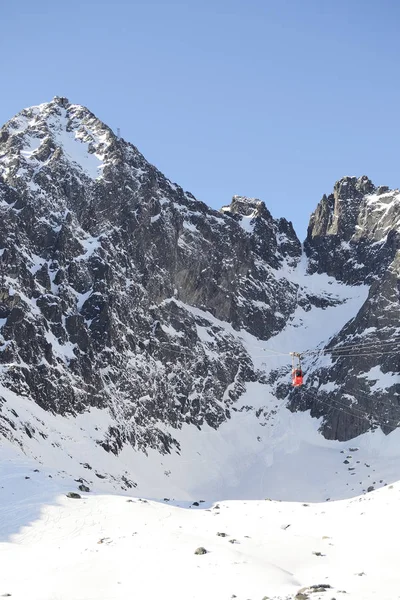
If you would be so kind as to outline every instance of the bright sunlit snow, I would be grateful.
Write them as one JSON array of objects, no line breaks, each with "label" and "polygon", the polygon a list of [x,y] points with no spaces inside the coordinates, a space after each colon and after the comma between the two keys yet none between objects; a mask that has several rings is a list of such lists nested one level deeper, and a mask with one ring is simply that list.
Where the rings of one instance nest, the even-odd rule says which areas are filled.
[{"label": "bright sunlit snow", "polygon": [[102,174],[103,164],[102,155],[88,152],[88,143],[84,141],[83,136],[74,131],[69,131],[67,127],[68,123],[68,119],[66,113],[62,117],[58,116],[48,120],[49,127],[52,129],[54,138],[58,146],[61,146],[63,151],[69,160],[78,165],[94,180]]},{"label": "bright sunlit snow", "polygon": [[122,600],[130,598],[177,600],[221,600],[235,598],[239,600],[290,600],[302,592],[312,600],[347,598],[351,600],[393,600],[399,597],[397,542],[400,532],[398,517],[400,487],[398,483],[361,497],[338,502],[317,504],[276,502],[265,499],[258,501],[205,501],[199,497],[196,503],[178,502],[165,498],[157,501],[135,496],[101,495],[82,493],[80,499],[67,498],[68,484],[60,485],[48,470],[34,469],[34,464],[9,458],[1,464],[0,517],[0,595],[22,600]]}]

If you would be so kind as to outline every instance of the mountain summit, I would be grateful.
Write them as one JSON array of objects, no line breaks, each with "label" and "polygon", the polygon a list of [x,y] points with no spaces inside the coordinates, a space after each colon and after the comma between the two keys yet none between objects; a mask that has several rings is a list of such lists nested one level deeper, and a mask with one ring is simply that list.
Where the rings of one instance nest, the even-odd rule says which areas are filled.
[{"label": "mountain summit", "polygon": [[[263,201],[237,196],[219,211],[213,210],[158,172],[134,146],[119,138],[86,108],[72,103],[57,96],[51,102],[23,110],[0,129],[0,432],[6,441],[45,462],[67,455],[75,459],[75,475],[91,469],[86,454],[98,465],[107,463],[107,473],[98,475],[125,489],[135,485],[141,459],[155,451],[162,457],[184,457],[207,439],[220,464],[216,480],[231,459],[239,465],[235,477],[240,479],[261,452],[270,455],[275,433],[283,423],[295,423],[303,409],[315,417],[315,439],[347,440],[378,428],[387,434],[399,424],[399,341],[400,193],[384,187],[376,188],[367,177],[346,177],[336,183],[333,194],[323,197],[312,216],[303,249],[289,220],[273,218]],[[304,387],[294,390],[290,387],[291,351],[302,351],[306,375]]]}]

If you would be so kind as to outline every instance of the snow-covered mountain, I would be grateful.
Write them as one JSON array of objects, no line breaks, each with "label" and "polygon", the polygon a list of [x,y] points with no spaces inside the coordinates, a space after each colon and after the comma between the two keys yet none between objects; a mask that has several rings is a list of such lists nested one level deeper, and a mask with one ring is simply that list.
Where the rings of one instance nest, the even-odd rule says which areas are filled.
[{"label": "snow-covered mountain", "polygon": [[[312,500],[349,496],[400,478],[397,443],[400,418],[399,342],[400,192],[375,187],[368,178],[345,177],[336,184],[333,195],[323,197],[312,217],[304,248],[287,219],[274,219],[262,201],[236,196],[229,205],[216,212],[167,179],[130,144],[119,138],[87,109],[57,97],[48,103],[22,111],[0,130],[0,427],[4,452],[18,449],[59,474],[94,489],[133,489],[150,496],[195,499],[204,492],[215,498],[278,498]],[[303,388],[293,389],[290,384],[291,351],[302,351],[306,376]]]}]

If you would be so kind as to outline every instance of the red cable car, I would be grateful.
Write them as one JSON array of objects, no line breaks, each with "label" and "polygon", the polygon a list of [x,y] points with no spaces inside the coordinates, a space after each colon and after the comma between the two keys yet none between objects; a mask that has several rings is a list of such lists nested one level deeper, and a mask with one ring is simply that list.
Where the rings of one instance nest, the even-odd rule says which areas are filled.
[{"label": "red cable car", "polygon": [[[303,385],[303,372],[301,368],[301,357],[300,353],[292,352],[294,353],[290,353],[292,356],[292,383],[293,387],[298,387],[302,385]],[[295,357],[297,357],[298,361],[297,360],[297,365],[295,365]]]},{"label": "red cable car", "polygon": [[292,385],[295,387],[301,386],[303,383],[303,373],[301,369],[297,368],[292,370]]}]

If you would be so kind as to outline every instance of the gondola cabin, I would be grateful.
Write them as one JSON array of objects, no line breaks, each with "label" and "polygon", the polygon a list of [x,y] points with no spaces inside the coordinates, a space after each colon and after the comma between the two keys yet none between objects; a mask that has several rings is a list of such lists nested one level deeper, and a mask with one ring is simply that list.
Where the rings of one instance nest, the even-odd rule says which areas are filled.
[{"label": "gondola cabin", "polygon": [[295,387],[301,386],[303,383],[303,373],[301,369],[297,368],[292,370],[292,385]]}]

